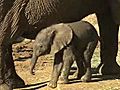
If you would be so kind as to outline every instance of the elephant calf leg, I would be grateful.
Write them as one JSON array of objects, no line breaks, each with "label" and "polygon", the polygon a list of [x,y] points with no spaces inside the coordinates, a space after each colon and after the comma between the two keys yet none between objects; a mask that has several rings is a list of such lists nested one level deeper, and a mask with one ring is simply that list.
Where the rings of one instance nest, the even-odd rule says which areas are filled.
[{"label": "elephant calf leg", "polygon": [[81,79],[81,77],[85,74],[85,70],[82,59],[77,58],[76,62],[77,66],[77,70],[74,74],[74,77],[78,78],[76,79]]},{"label": "elephant calf leg", "polygon": [[85,75],[81,77],[81,80],[85,82],[90,81],[91,81],[91,75],[92,77],[91,68],[91,60],[92,56],[97,44],[97,41],[92,41],[94,42],[90,42],[87,47],[85,51],[84,52],[84,61],[86,70]]},{"label": "elephant calf leg", "polygon": [[90,62],[86,62],[85,67],[86,67],[86,71],[85,76],[84,74],[81,78],[81,81],[86,82],[91,81],[91,77],[92,75],[91,70],[91,66]]},{"label": "elephant calf leg", "polygon": [[66,47],[66,49],[64,51],[63,57],[63,61],[64,65],[63,66],[61,75],[60,80],[61,83],[65,84],[69,83],[68,77],[70,72],[70,69],[75,59],[76,58],[74,53],[73,50],[73,46],[72,45],[68,47]]},{"label": "elephant calf leg", "polygon": [[57,82],[61,71],[63,66],[62,56],[61,56],[60,52],[55,55],[54,63],[53,70],[50,82],[49,82],[48,86],[52,88],[56,88],[57,86]]},{"label": "elephant calf leg", "polygon": [[56,88],[57,87],[57,83],[60,73],[60,72],[62,68],[62,63],[60,63],[55,65],[54,65],[51,79],[48,85],[48,86],[52,88]]},{"label": "elephant calf leg", "polygon": [[60,83],[65,84],[69,83],[68,77],[70,72],[70,69],[72,65],[74,60],[72,60],[74,59],[70,57],[72,56],[69,56],[63,60],[64,63],[61,75],[59,82],[60,80]]}]

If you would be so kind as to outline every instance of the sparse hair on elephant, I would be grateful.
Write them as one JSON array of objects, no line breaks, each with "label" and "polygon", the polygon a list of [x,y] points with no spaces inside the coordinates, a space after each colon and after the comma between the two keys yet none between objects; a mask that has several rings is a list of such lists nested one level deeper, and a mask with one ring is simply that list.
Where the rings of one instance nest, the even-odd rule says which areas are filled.
[{"label": "sparse hair on elephant", "polygon": [[89,23],[85,21],[80,21],[78,22],[77,22],[65,24],[62,23],[60,24],[53,25],[47,28],[44,29],[46,30],[41,30],[38,34],[35,40],[33,48],[33,54],[31,62],[31,73],[34,74],[33,70],[37,61],[38,57],[42,55],[49,54],[55,55],[54,56],[54,62],[53,71],[50,83],[49,84],[50,87],[55,88],[57,85],[58,78],[60,74],[62,68],[63,66],[62,78],[63,76],[63,83],[68,83],[68,78],[70,70],[70,68],[73,63],[73,61],[76,61],[78,69],[78,78],[81,78],[81,80],[86,82],[91,80],[91,60],[94,50],[96,47],[98,41],[98,37],[96,29]]}]

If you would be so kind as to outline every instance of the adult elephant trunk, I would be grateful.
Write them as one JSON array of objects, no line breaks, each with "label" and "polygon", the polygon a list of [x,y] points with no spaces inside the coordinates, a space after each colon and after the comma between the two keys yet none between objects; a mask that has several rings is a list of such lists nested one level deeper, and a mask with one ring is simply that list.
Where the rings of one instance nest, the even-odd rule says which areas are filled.
[{"label": "adult elephant trunk", "polygon": [[109,0],[112,13],[114,19],[117,25],[118,23],[120,26],[120,0]]}]

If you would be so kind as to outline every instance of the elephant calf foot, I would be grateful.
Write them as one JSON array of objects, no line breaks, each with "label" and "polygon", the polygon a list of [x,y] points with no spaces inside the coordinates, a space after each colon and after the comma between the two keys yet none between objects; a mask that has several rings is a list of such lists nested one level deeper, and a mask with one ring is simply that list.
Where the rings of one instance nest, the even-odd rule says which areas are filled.
[{"label": "elephant calf foot", "polygon": [[61,76],[59,79],[58,83],[63,84],[68,84],[69,82],[68,78],[65,78]]},{"label": "elephant calf foot", "polygon": [[81,77],[81,81],[83,82],[87,82],[91,81],[91,75],[85,75]]},{"label": "elephant calf foot", "polygon": [[51,81],[48,83],[48,86],[52,88],[56,88],[57,86],[57,82]]}]

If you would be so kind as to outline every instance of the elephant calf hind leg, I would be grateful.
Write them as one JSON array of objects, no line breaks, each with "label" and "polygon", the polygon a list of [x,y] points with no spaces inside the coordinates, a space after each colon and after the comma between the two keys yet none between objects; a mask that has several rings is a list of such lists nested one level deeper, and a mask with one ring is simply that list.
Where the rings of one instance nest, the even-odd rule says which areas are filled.
[{"label": "elephant calf hind leg", "polygon": [[81,77],[85,74],[85,70],[84,65],[82,59],[79,60],[78,58],[76,61],[77,66],[77,70],[74,74],[74,77],[78,78],[76,79],[81,79]]},{"label": "elephant calf hind leg", "polygon": [[90,42],[87,47],[85,51],[84,52],[84,61],[86,70],[85,75],[81,77],[81,80],[84,82],[91,81],[91,75],[92,77],[91,68],[91,60],[92,56],[97,44],[97,41],[92,41],[94,42]]}]

